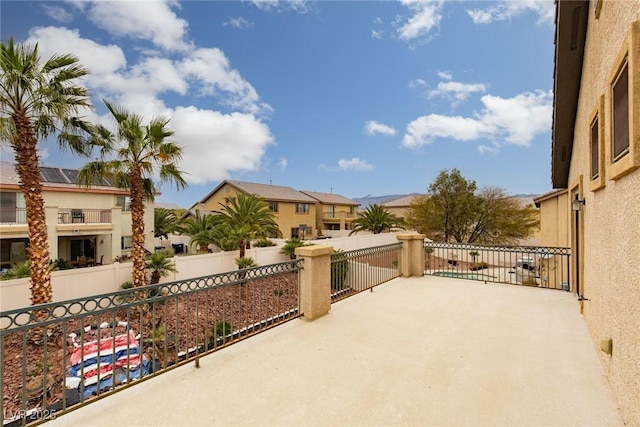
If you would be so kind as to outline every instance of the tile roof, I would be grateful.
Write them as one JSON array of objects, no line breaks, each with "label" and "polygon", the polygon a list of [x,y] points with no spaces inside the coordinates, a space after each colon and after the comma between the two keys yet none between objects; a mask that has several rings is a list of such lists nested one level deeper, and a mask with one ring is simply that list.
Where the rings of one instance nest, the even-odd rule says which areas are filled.
[{"label": "tile roof", "polygon": [[255,194],[267,200],[274,201],[282,201],[308,203],[315,203],[315,199],[291,187],[268,184],[264,184],[231,180],[225,180],[208,195],[203,201],[207,199],[216,191],[226,183],[248,194]]},{"label": "tile roof", "polygon": [[359,203],[353,200],[347,198],[338,194],[307,191],[300,191],[303,193],[319,201],[324,204],[346,205],[353,206],[359,206]]}]

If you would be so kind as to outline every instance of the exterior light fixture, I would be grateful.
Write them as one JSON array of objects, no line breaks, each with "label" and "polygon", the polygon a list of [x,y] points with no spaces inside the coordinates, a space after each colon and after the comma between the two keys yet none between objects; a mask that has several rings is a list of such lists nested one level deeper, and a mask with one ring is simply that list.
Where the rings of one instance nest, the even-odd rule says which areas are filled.
[{"label": "exterior light fixture", "polygon": [[584,198],[582,199],[577,199],[577,198],[572,201],[572,211],[577,212],[581,210],[581,206],[586,204]]}]

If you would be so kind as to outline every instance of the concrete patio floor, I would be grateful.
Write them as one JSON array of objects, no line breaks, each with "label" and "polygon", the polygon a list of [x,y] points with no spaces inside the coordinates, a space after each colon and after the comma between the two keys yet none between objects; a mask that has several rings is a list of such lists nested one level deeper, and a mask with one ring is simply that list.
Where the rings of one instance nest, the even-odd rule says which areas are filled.
[{"label": "concrete patio floor", "polygon": [[567,292],[433,277],[394,280],[333,305],[329,314],[313,322],[296,319],[201,359],[199,370],[192,362],[48,422],[46,426],[254,426],[382,426],[393,425],[420,426],[622,426],[623,423],[573,294]]}]

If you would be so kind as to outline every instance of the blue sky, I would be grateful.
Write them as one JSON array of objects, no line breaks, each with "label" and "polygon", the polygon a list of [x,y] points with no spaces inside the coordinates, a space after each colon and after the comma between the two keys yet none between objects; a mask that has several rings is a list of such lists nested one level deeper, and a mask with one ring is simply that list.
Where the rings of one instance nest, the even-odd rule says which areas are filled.
[{"label": "blue sky", "polygon": [[[38,44],[43,58],[55,53],[73,53],[92,73],[82,82],[90,89],[95,109],[86,113],[91,120],[110,125],[102,97],[148,119],[160,115],[170,118],[175,140],[184,148],[184,159],[178,166],[187,173],[188,189],[179,192],[165,184],[157,200],[188,207],[204,196],[224,178],[289,186],[302,190],[339,193],[349,198],[423,192],[442,169],[457,168],[480,186],[500,186],[510,193],[542,193],[551,190],[550,171],[553,65],[553,0],[469,1],[136,1],[1,1],[1,38]],[[41,144],[41,164],[77,168],[86,160],[58,151],[54,140]],[[4,150],[3,159],[11,160],[11,152]]]}]

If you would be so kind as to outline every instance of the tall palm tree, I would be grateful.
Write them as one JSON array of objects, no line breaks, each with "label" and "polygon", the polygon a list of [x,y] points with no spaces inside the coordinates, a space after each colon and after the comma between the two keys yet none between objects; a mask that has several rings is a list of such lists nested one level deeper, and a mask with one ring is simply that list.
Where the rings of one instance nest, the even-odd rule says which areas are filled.
[{"label": "tall palm tree", "polygon": [[238,247],[240,251],[240,258],[244,258],[246,249],[250,249],[250,242],[256,238],[269,237],[281,237],[282,233],[275,220],[275,214],[270,210],[267,202],[256,194],[250,195],[239,193],[234,197],[230,197],[226,199],[226,203],[221,203],[221,213],[223,217],[223,221],[235,232],[238,239]]},{"label": "tall palm tree", "polygon": [[399,228],[404,229],[401,219],[391,213],[383,206],[376,204],[372,204],[365,209],[360,215],[359,217],[352,221],[353,230],[348,234],[351,235],[360,231],[370,231],[374,234],[379,234],[392,228]]},{"label": "tall palm tree", "polygon": [[[135,287],[145,286],[145,226],[144,221],[145,199],[152,201],[157,190],[151,175],[157,174],[161,182],[173,182],[179,190],[187,186],[182,173],[175,165],[182,158],[182,148],[174,142],[168,140],[174,133],[168,127],[168,119],[161,117],[152,118],[148,125],[143,125],[141,117],[111,103],[104,101],[116,125],[116,134],[101,125],[96,125],[90,142],[101,149],[101,159],[88,163],[80,170],[79,181],[89,187],[95,178],[109,178],[116,187],[128,190],[131,201],[130,205],[132,221],[132,247],[133,269],[132,281]],[[116,156],[111,160],[109,156]]]},{"label": "tall palm tree", "polygon": [[60,147],[84,155],[88,154],[83,136],[90,126],[76,116],[86,107],[90,107],[87,89],[78,85],[78,80],[89,73],[79,63],[75,56],[67,54],[53,56],[43,63],[38,52],[38,45],[32,46],[16,44],[11,37],[8,42],[0,45],[0,142],[9,144],[15,153],[16,171],[20,179],[20,187],[25,199],[29,240],[29,257],[31,265],[31,301],[34,305],[52,301],[52,292],[49,267],[50,257],[37,147],[38,141],[57,133]]},{"label": "tall palm tree", "polygon": [[155,284],[159,283],[160,279],[169,275],[170,272],[176,272],[177,270],[171,260],[172,256],[170,252],[166,251],[157,251],[159,252],[154,252],[146,259],[145,268],[151,271],[150,284]]}]

